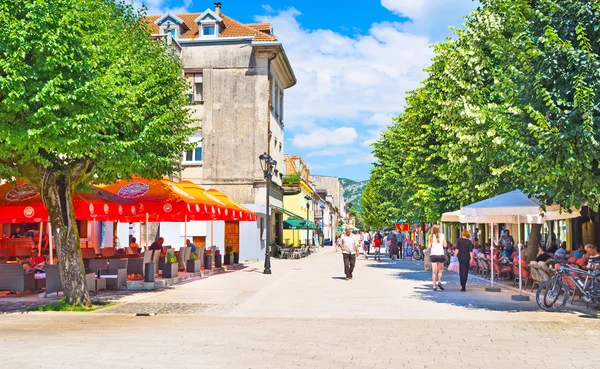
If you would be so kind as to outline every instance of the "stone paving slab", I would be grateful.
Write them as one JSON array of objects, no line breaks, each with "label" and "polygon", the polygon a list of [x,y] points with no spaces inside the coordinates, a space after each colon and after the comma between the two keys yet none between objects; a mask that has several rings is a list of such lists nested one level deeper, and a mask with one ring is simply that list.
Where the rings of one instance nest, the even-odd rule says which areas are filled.
[{"label": "stone paving slab", "polygon": [[[48,313],[10,314],[0,316],[0,350],[7,368],[78,368],[212,368],[243,369],[330,368],[337,369],[390,368],[501,368],[512,367],[532,369],[590,368],[596,365],[596,342],[600,342],[600,321],[575,312],[550,314],[540,311],[534,302],[516,303],[509,298],[512,292],[488,293],[483,290],[488,283],[472,279],[467,293],[458,291],[456,274],[445,274],[446,292],[433,292],[429,283],[430,274],[417,262],[359,260],[353,281],[343,281],[341,255],[332,251],[317,254],[301,260],[273,260],[273,275],[262,275],[262,264],[252,264],[245,270],[187,283],[164,291],[124,296],[116,306],[87,313]],[[133,316],[133,311],[143,309],[165,311],[154,316]],[[38,343],[32,360],[32,342]]]}]

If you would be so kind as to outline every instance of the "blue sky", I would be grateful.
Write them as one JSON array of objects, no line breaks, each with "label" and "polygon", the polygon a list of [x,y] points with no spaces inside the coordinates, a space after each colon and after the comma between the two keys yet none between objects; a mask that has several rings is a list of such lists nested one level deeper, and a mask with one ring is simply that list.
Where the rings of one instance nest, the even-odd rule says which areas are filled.
[{"label": "blue sky", "polygon": [[[262,21],[272,22],[275,35],[282,41],[299,83],[286,91],[284,112],[285,116],[285,153],[303,156],[313,174],[330,175],[358,180],[368,179],[373,159],[370,144],[376,140],[391,120],[403,110],[405,93],[417,87],[426,76],[422,69],[429,65],[432,55],[431,46],[452,34],[448,26],[461,26],[463,17],[476,7],[477,3],[470,0],[364,0],[360,1],[318,0],[221,0],[223,13],[243,23]],[[214,1],[188,0],[144,0],[150,14],[162,13],[168,10],[176,12],[200,12],[213,7]]]}]

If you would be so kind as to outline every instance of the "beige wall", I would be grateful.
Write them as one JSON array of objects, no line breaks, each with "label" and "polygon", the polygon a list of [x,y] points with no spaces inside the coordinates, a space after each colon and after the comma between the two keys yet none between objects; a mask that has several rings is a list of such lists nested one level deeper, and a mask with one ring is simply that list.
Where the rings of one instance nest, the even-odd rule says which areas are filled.
[{"label": "beige wall", "polygon": [[[264,180],[258,156],[267,150],[268,141],[269,107],[269,63],[266,57],[258,58],[252,46],[248,44],[238,45],[216,44],[212,45],[192,46],[183,47],[182,56],[183,65],[186,70],[202,70],[203,78],[203,104],[193,106],[194,117],[200,118],[203,141],[203,165],[186,166],[181,177],[211,188],[216,188],[240,203],[264,203]],[[273,135],[271,142],[271,152],[277,161],[283,154],[283,146],[279,150],[279,142],[283,143],[283,128],[275,122],[271,122],[276,126],[271,128]],[[281,184],[280,178],[273,177],[274,183]],[[276,139],[278,144],[274,145]]]}]

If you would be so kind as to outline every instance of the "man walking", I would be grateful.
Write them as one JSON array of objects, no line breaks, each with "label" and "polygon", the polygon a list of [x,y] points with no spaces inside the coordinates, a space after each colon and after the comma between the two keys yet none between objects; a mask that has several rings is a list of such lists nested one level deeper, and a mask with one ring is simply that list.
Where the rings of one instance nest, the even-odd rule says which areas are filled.
[{"label": "man walking", "polygon": [[389,253],[390,257],[392,260],[396,260],[396,258],[398,251],[397,244],[397,240],[395,232],[391,231],[389,235],[388,241],[389,247]]},{"label": "man walking", "polygon": [[345,232],[340,239],[340,245],[343,255],[345,276],[347,281],[353,278],[352,274],[355,266],[356,256],[358,253],[359,241],[358,237],[351,232],[350,227],[346,227]]}]

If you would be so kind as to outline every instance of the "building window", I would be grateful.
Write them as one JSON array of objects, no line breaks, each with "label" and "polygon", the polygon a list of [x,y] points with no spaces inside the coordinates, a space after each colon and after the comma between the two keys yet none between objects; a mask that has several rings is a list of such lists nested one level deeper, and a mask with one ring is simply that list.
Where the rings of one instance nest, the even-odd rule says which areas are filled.
[{"label": "building window", "polygon": [[197,103],[201,103],[204,101],[203,96],[203,75],[200,73],[187,73],[186,77],[192,86],[192,90],[188,93],[190,103],[194,104]]},{"label": "building window", "polygon": [[279,117],[282,122],[283,120],[283,91],[281,88],[279,91]]},{"label": "building window", "polygon": [[206,36],[214,35],[215,33],[215,26],[213,25],[207,25],[202,27],[203,31],[203,35]]},{"label": "building window", "polygon": [[200,135],[196,134],[190,138],[190,142],[195,144],[195,148],[191,150],[184,153],[183,158],[183,162],[189,164],[202,164],[203,160],[202,139]]}]

